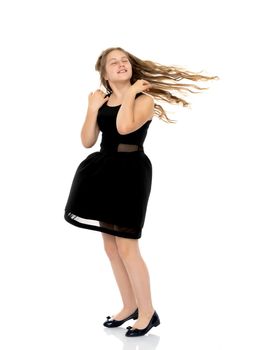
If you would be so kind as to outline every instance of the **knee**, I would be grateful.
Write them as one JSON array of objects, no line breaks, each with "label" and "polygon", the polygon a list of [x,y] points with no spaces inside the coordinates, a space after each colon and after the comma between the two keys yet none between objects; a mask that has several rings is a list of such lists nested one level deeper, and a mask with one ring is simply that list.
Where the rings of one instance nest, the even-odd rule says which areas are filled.
[{"label": "knee", "polygon": [[133,260],[136,254],[136,250],[134,246],[128,242],[121,240],[117,240],[117,247],[118,253],[121,258],[123,261],[128,263],[128,262]]},{"label": "knee", "polygon": [[119,257],[118,249],[116,243],[112,241],[108,242],[104,242],[104,249],[106,253],[106,254],[110,260],[113,260],[117,258],[118,257]]}]

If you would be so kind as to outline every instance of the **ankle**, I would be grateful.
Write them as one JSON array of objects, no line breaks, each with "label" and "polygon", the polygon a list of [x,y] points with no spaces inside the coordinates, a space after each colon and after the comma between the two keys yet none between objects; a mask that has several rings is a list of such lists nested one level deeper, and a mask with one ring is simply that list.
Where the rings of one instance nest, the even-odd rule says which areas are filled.
[{"label": "ankle", "polygon": [[147,319],[152,317],[155,311],[155,309],[154,308],[150,308],[146,309],[139,308],[139,318],[143,318]]},{"label": "ankle", "polygon": [[131,304],[127,305],[124,305],[123,308],[123,312],[124,310],[130,312],[128,311],[133,312],[138,308],[136,304]]}]

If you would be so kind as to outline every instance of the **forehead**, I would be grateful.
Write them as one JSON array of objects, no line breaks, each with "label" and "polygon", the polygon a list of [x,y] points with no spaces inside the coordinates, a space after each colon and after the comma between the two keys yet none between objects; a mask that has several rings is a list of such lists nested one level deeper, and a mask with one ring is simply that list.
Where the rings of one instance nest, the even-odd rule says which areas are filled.
[{"label": "forehead", "polygon": [[125,54],[123,51],[119,50],[114,50],[110,52],[107,56],[107,61],[114,60],[114,59],[127,58],[126,52]]}]

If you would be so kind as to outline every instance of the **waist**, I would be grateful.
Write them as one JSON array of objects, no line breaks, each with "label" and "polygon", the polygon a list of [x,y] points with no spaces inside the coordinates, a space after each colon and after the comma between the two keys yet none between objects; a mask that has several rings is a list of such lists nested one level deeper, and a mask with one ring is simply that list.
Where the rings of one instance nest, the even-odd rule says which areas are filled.
[{"label": "waist", "polygon": [[144,152],[144,150],[143,146],[134,144],[128,144],[118,143],[120,144],[110,145],[111,146],[101,145],[100,153],[106,153],[125,152]]}]

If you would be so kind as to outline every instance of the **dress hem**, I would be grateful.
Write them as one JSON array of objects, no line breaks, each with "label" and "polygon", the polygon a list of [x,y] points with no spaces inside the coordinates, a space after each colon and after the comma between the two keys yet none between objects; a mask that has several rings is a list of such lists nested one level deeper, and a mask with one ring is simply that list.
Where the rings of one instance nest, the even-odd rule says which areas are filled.
[{"label": "dress hem", "polygon": [[133,234],[131,234],[127,232],[121,232],[109,229],[109,228],[93,225],[80,222],[70,218],[70,217],[66,211],[63,218],[69,223],[75,226],[80,228],[92,230],[97,231],[119,237],[123,238],[132,239],[137,239],[141,238],[141,233]]}]

